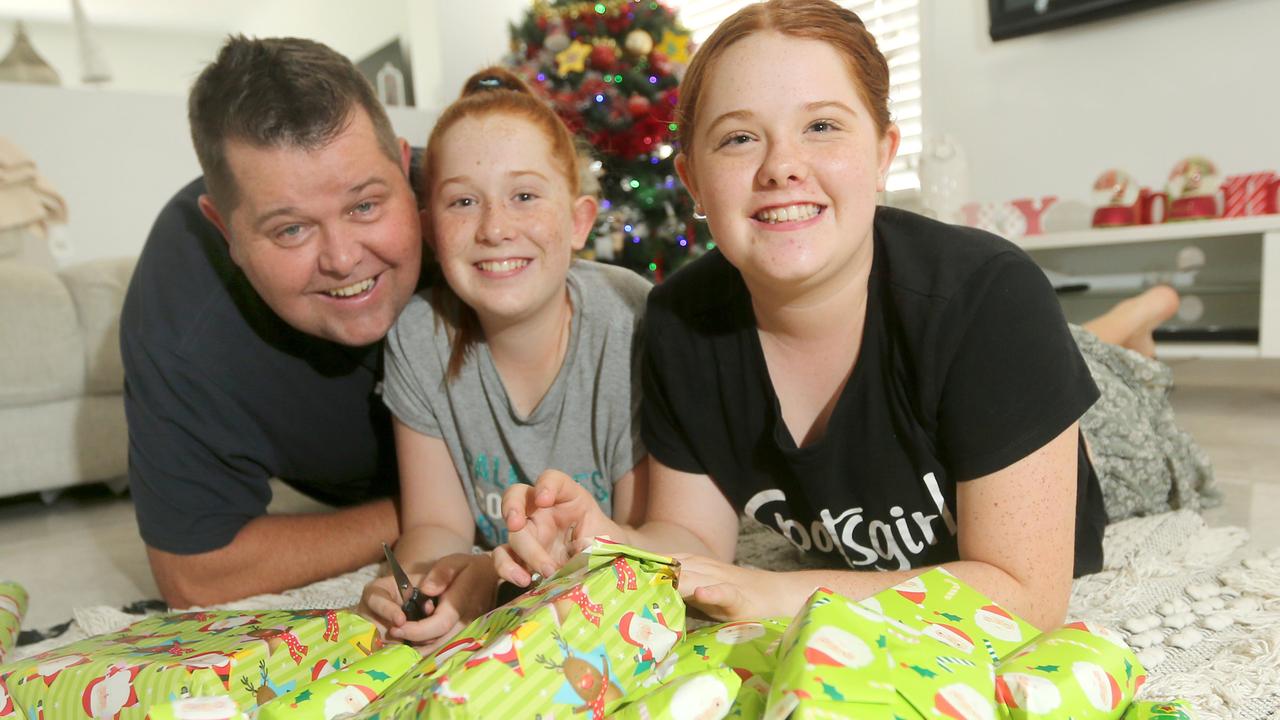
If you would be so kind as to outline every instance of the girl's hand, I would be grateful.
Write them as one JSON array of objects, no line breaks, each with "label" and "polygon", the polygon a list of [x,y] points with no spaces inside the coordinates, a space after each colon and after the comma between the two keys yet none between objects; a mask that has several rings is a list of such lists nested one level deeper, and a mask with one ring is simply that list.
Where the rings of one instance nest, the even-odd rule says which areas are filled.
[{"label": "girl's hand", "polygon": [[593,497],[567,475],[558,471],[545,471],[534,485],[517,484],[508,488],[503,497],[502,510],[509,531],[507,544],[495,549],[493,556],[496,570],[502,578],[521,587],[530,585],[534,570],[544,577],[550,577],[590,540],[598,535],[621,536],[622,529],[605,515]]},{"label": "girl's hand", "polygon": [[414,622],[405,622],[392,626],[387,633],[388,637],[405,641],[416,646],[424,655],[449,640],[475,618],[493,609],[498,579],[492,558],[487,554],[458,553],[439,558],[418,585],[424,594],[436,597],[434,610],[427,618]]},{"label": "girl's hand", "polygon": [[726,622],[792,614],[799,608],[783,608],[779,590],[785,585],[782,574],[736,566],[703,556],[676,554],[674,558],[680,562],[679,591],[688,605],[713,621]]},{"label": "girl's hand", "polygon": [[[381,636],[385,638],[391,628],[396,628],[406,624],[407,618],[401,608],[402,602],[394,577],[387,575],[376,578],[366,585],[362,592],[361,600],[356,609],[358,613],[368,619],[376,625]],[[409,580],[421,586],[424,576],[416,573],[409,575]],[[424,609],[429,613],[434,609],[429,602]]]}]

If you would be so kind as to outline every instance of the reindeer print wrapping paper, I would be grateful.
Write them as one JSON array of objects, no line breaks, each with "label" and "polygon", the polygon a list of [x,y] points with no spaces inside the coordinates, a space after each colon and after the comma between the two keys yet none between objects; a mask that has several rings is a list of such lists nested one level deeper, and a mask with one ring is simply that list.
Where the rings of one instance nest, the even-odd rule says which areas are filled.
[{"label": "reindeer print wrapping paper", "polygon": [[98,636],[0,667],[0,718],[146,720],[149,709],[195,697],[229,696],[242,711],[252,714],[259,705],[371,654],[381,646],[374,625],[354,613],[330,610],[291,611],[199,611],[146,618],[116,633]]},{"label": "reindeer print wrapping paper", "polygon": [[387,691],[384,696],[353,717],[368,720],[398,718],[580,718],[600,720],[649,688],[644,685],[684,633],[685,609],[675,585],[678,565],[671,559],[600,539],[568,563],[555,575],[517,599],[473,621],[456,638],[427,657]]}]

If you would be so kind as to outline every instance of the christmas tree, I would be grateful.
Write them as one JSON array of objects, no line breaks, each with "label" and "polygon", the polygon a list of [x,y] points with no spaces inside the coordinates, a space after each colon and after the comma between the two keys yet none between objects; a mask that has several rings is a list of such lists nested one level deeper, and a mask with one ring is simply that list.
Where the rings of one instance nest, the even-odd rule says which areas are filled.
[{"label": "christmas tree", "polygon": [[620,264],[659,279],[705,249],[705,241],[698,243],[691,223],[692,203],[676,177],[674,162],[675,111],[679,83],[690,54],[690,37],[670,8],[653,0],[604,0],[600,2],[537,0],[520,25],[511,24],[512,54],[508,62],[547,100],[573,131],[590,144],[595,159],[591,169],[600,184],[601,211],[586,253],[600,260]]}]

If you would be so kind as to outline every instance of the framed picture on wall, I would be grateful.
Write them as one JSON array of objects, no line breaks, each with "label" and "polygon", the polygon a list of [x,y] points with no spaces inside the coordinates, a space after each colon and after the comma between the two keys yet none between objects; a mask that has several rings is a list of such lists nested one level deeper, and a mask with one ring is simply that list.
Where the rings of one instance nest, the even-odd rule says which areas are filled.
[{"label": "framed picture on wall", "polygon": [[1087,22],[1181,1],[1177,0],[988,0],[990,19],[990,35],[993,40],[1002,40]]},{"label": "framed picture on wall", "polygon": [[415,105],[411,66],[407,52],[398,37],[356,62],[358,68],[369,80],[374,87],[378,97],[388,107],[396,106],[411,107]]}]

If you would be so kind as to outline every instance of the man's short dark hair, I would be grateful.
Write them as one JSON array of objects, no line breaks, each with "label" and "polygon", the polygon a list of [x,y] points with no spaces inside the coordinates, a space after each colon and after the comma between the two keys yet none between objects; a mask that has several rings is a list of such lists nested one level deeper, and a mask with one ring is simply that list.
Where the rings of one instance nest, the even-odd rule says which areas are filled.
[{"label": "man's short dark hair", "polygon": [[238,202],[234,179],[226,161],[226,141],[235,140],[259,147],[301,148],[308,150],[321,149],[345,130],[357,105],[366,111],[382,149],[393,162],[400,162],[396,137],[385,112],[369,82],[347,58],[321,43],[299,38],[250,39],[242,35],[230,35],[215,60],[202,71],[189,95],[188,113],[193,143],[212,200],[222,213],[229,214]]}]

